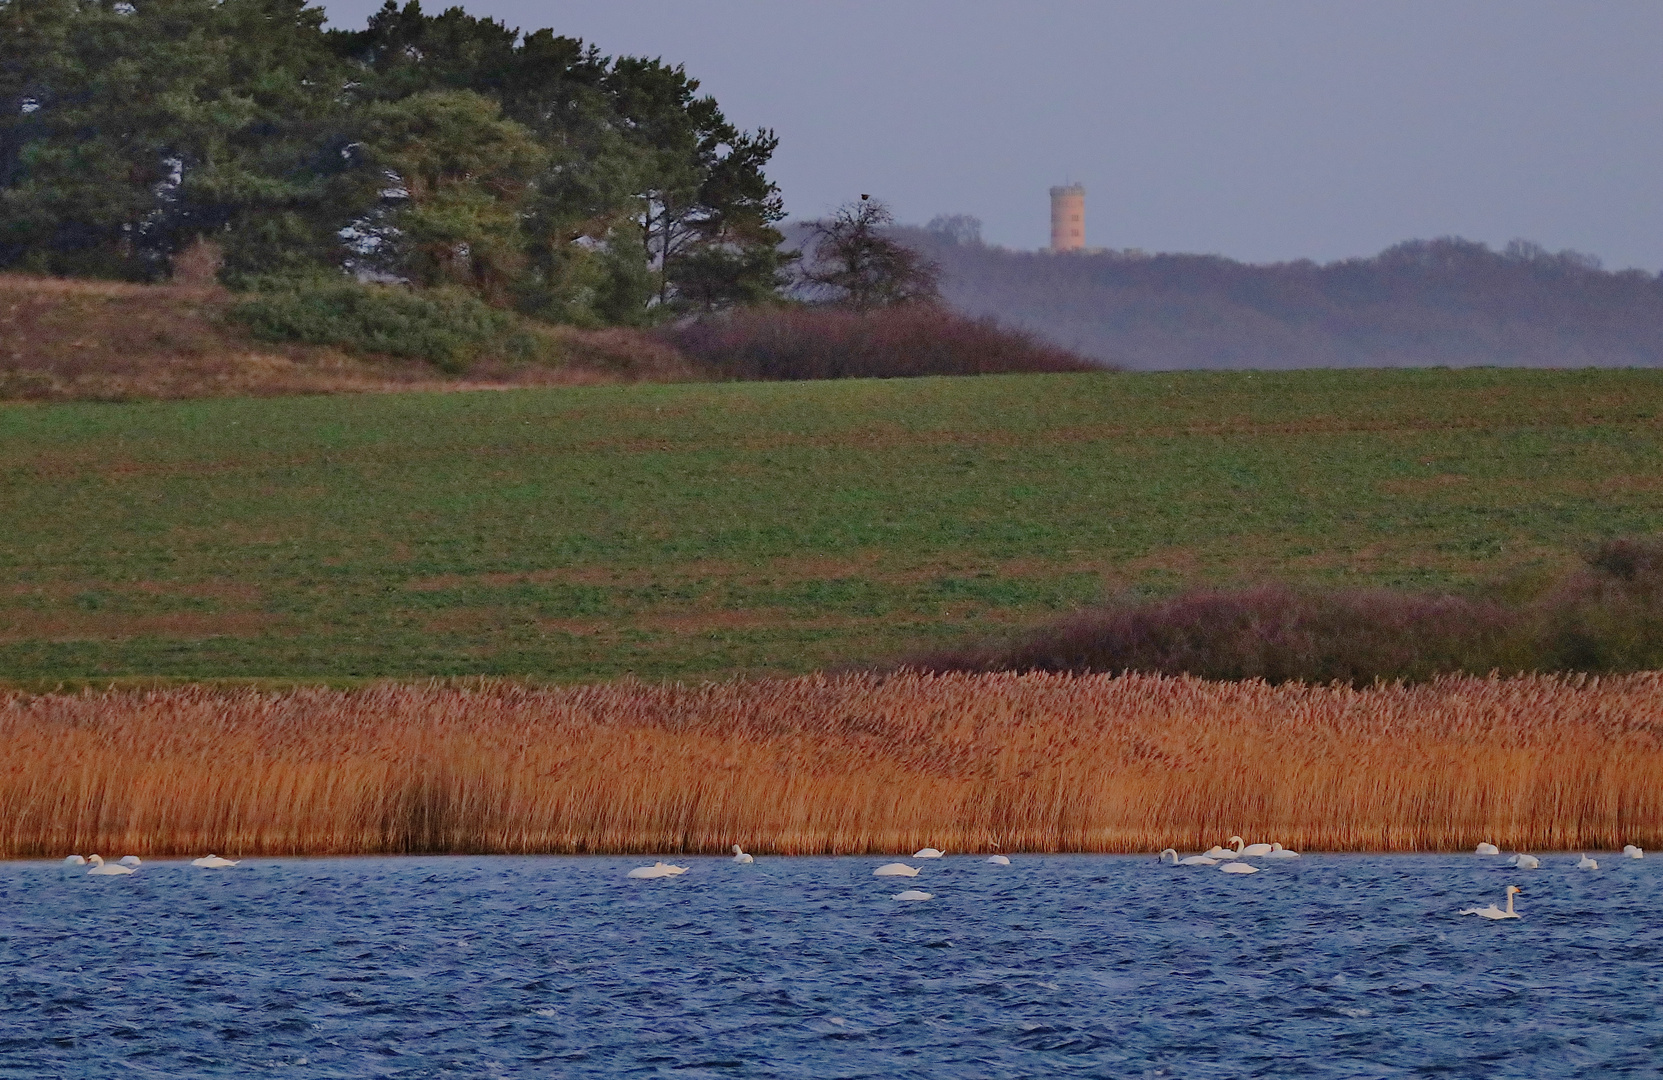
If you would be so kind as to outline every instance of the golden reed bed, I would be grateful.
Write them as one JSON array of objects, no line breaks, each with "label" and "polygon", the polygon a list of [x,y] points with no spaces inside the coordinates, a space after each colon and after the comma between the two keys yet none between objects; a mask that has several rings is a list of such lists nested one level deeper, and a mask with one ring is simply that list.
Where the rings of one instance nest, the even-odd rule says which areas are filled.
[{"label": "golden reed bed", "polygon": [[0,697],[0,857],[32,857],[96,851],[112,854],[323,854],[389,852],[723,852],[735,842],[759,853],[880,853],[918,849],[1124,852],[1203,848],[1236,833],[1310,850],[1465,850],[1481,840],[1524,849],[1602,849],[1663,840],[1663,673],[1604,679],[1447,679],[1432,685],[1362,690],[1137,676],[984,675],[811,677],[691,687],[627,683],[560,689],[388,686],[362,691],[223,692],[203,689]]}]

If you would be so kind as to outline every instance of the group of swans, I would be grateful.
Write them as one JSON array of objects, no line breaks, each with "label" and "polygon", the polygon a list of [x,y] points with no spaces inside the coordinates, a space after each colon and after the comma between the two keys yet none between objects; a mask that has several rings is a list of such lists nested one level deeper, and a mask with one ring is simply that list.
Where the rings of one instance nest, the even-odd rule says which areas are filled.
[{"label": "group of swans", "polygon": [[1161,861],[1175,866],[1216,866],[1222,872],[1232,874],[1246,874],[1257,873],[1260,869],[1240,860],[1247,858],[1288,859],[1299,858],[1299,852],[1286,849],[1279,843],[1257,843],[1247,846],[1240,836],[1231,836],[1227,842],[1236,846],[1232,849],[1215,845],[1203,854],[1185,857],[1180,857],[1174,848],[1166,848],[1160,854]]},{"label": "group of swans", "polygon": [[131,855],[122,857],[116,864],[106,864],[100,855],[94,854],[87,857],[72,854],[64,859],[64,866],[84,866],[90,864],[92,868],[87,872],[89,876],[120,876],[132,874],[141,864],[139,857]]},{"label": "group of swans", "polygon": [[[1515,910],[1513,897],[1523,891],[1515,885],[1508,885],[1505,891],[1507,907],[1503,910],[1493,903],[1484,908],[1472,908],[1460,910],[1459,915],[1473,915],[1492,920],[1519,919],[1523,917]],[[1516,853],[1507,863],[1519,869],[1538,869],[1541,861],[1536,857],[1523,853]],[[1580,870],[1599,870],[1599,862],[1583,852],[1574,866]],[[1631,859],[1640,859],[1644,857],[1644,850],[1633,844],[1624,846],[1622,856]],[[1476,853],[1480,855],[1500,855],[1500,850],[1496,845],[1487,842],[1476,845]]]},{"label": "group of swans", "polygon": [[[632,879],[654,879],[679,876],[688,872],[688,867],[672,865],[659,861],[652,865],[639,867],[629,870],[626,876]],[[872,871],[874,877],[917,877],[921,870],[904,863],[894,862],[881,865]],[[919,901],[933,899],[933,894],[915,889],[909,889],[893,896],[896,901]],[[938,859],[945,857],[945,852],[932,846],[915,851],[913,859]],[[754,863],[754,857],[744,851],[741,845],[734,844],[731,849],[733,853],[733,862],[743,865]],[[994,854],[987,859],[988,863],[1009,867],[1011,860],[1002,854]],[[205,865],[201,859],[196,865]]]},{"label": "group of swans", "polygon": [[[140,857],[133,855],[123,856],[116,864],[108,864],[98,853],[84,857],[78,854],[67,856],[64,860],[64,866],[92,866],[87,872],[89,876],[121,876],[133,874],[142,864]],[[191,861],[191,866],[216,869],[238,866],[238,861],[225,859],[214,854]]]},{"label": "group of swans", "polygon": [[[1541,864],[1539,857],[1520,852],[1514,854],[1506,863],[1520,869],[1539,869]],[[1585,870],[1599,870],[1599,863],[1585,853],[1581,853],[1575,867]],[[1497,846],[1484,841],[1476,846],[1475,853],[1482,856],[1495,856],[1501,853]],[[1643,859],[1644,850],[1635,845],[1630,844],[1623,847],[1622,856],[1631,859]]]}]

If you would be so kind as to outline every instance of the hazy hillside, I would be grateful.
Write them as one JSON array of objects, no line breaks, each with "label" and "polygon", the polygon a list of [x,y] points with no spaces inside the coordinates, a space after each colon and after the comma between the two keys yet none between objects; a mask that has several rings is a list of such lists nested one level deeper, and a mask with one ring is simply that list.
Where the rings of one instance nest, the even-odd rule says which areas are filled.
[{"label": "hazy hillside", "polygon": [[1133,369],[1474,365],[1555,367],[1663,365],[1663,278],[1640,271],[1605,272],[1593,258],[1515,242],[1502,252],[1460,238],[1406,242],[1372,257],[1319,265],[1308,261],[1253,266],[1214,256],[1116,252],[1062,256],[985,246],[960,230],[903,229],[906,239],[942,264],[944,297],[954,308],[1031,330],[1084,354]]}]

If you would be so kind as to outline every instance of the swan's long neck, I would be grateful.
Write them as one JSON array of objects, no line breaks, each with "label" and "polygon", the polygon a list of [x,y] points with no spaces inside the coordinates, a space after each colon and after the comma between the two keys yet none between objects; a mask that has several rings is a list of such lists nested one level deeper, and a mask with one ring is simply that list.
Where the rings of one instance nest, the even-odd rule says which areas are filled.
[{"label": "swan's long neck", "polygon": [[1508,891],[1507,896],[1507,903],[1506,912],[1510,915],[1514,914],[1514,893]]},{"label": "swan's long neck", "polygon": [[1178,858],[1175,849],[1165,849],[1160,856],[1163,862],[1167,861],[1169,855],[1173,864],[1177,864]]},{"label": "swan's long neck", "polygon": [[1244,850],[1244,842],[1240,837],[1233,839],[1235,853],[1238,855]]}]

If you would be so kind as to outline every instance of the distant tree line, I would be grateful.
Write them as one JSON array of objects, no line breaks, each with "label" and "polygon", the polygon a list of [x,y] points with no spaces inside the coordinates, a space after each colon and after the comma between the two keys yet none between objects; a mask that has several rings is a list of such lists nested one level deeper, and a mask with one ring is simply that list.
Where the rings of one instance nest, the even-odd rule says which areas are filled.
[{"label": "distant tree line", "polygon": [[895,228],[889,235],[940,267],[939,288],[945,303],[962,314],[998,319],[1096,359],[1133,369],[1513,365],[1565,367],[1663,365],[1663,277],[1641,270],[1606,271],[1592,256],[1516,241],[1499,250],[1461,238],[1408,241],[1373,256],[1319,264],[1309,260],[1259,266],[1210,255],[1148,255],[1134,251],[1057,255],[985,245],[976,219],[955,214],[938,218],[924,228]]},{"label": "distant tree line", "polygon": [[771,130],[739,131],[681,67],[643,58],[604,56],[593,46],[546,29],[527,34],[455,8],[427,16],[416,1],[386,4],[360,31],[324,30],[324,12],[299,0],[0,0],[0,268],[145,280],[166,279],[182,252],[202,240],[223,251],[222,278],[234,285],[332,275],[464,289],[492,305],[560,321],[632,325],[672,312],[715,309],[775,295],[791,258],[781,245],[782,200],[765,171],[778,143]]}]

